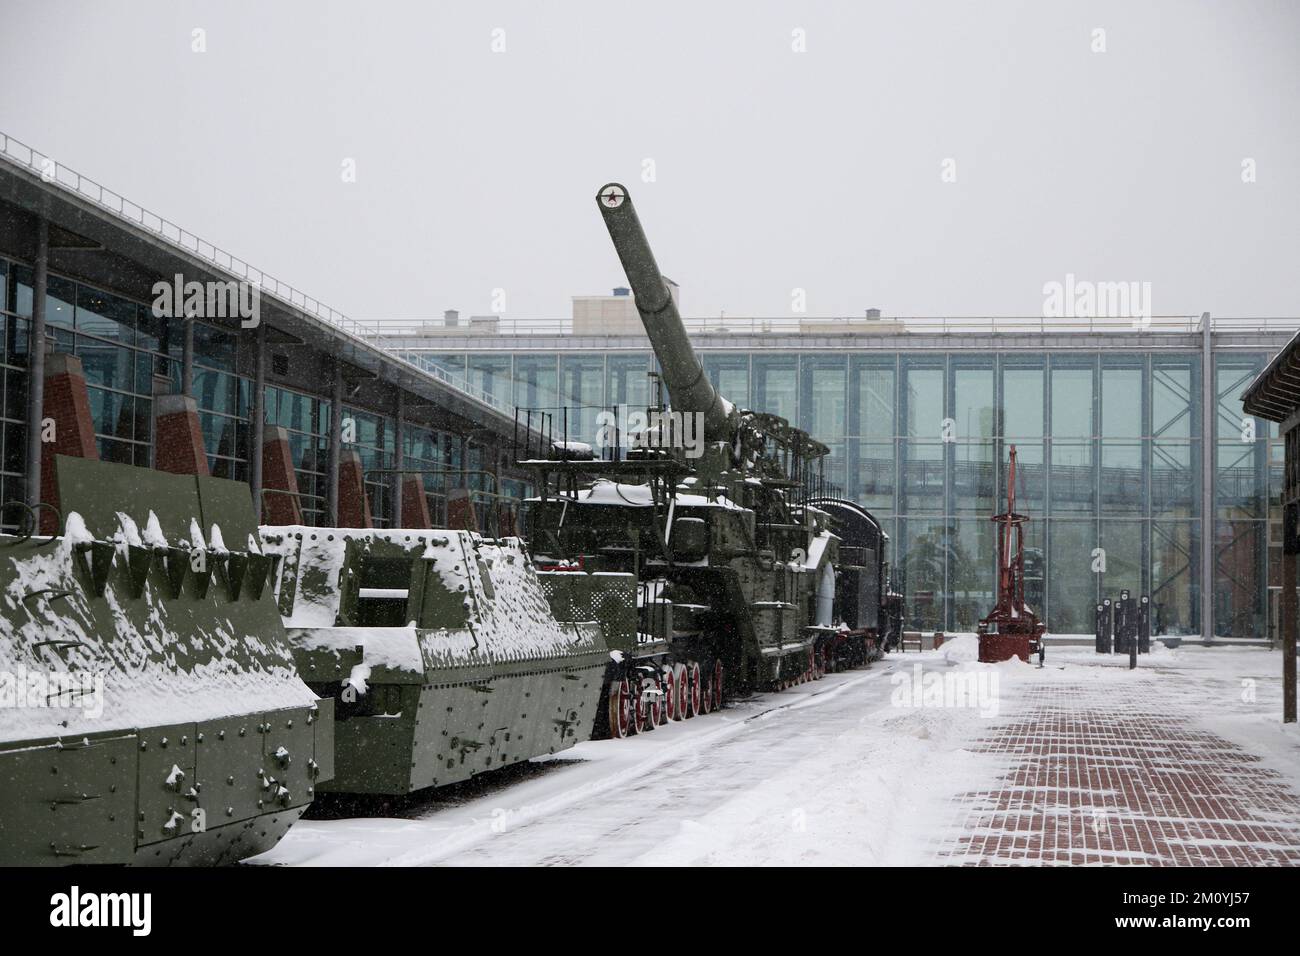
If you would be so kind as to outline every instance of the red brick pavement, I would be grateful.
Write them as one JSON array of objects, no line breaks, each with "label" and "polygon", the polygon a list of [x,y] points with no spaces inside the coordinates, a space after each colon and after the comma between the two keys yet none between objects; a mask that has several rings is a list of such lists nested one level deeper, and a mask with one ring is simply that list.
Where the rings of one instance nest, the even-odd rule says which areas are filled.
[{"label": "red brick pavement", "polygon": [[[1044,864],[1125,864],[1207,866],[1300,864],[1300,798],[1276,772],[1263,765],[1260,758],[1217,735],[1195,727],[1186,706],[1197,699],[1191,688],[1154,681],[1117,686],[1108,684],[1101,695],[1096,685],[1053,683],[1028,688],[1016,716],[1005,721],[970,749],[1006,759],[1010,769],[993,788],[964,794],[957,800],[959,835],[940,852],[940,862],[971,865]],[[1200,696],[1200,707],[1213,706],[1212,699]]]}]

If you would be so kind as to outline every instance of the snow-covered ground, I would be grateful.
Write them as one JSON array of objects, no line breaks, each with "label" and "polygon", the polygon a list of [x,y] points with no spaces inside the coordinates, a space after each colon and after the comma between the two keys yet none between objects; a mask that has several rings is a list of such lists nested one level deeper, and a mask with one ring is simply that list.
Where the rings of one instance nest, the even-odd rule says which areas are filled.
[{"label": "snow-covered ground", "polygon": [[978,665],[973,638],[960,638],[935,651],[893,655],[865,670],[833,675],[779,694],[766,694],[715,713],[624,740],[589,742],[492,783],[485,780],[475,796],[427,797],[404,807],[401,818],[304,820],[295,825],[279,846],[253,862],[286,865],[503,865],[594,864],[643,865],[928,864],[954,836],[956,797],[990,785],[1007,770],[1007,758],[975,751],[974,744],[1013,717],[1026,690],[1053,681],[1083,682],[1101,701],[1117,683],[1154,682],[1180,690],[1173,698],[1186,701],[1187,716],[1256,754],[1300,792],[1300,734],[1280,724],[1280,657],[1263,649],[1156,648],[1133,673],[1119,657],[1100,658],[1083,648],[1055,648],[1044,669],[1020,663]]}]

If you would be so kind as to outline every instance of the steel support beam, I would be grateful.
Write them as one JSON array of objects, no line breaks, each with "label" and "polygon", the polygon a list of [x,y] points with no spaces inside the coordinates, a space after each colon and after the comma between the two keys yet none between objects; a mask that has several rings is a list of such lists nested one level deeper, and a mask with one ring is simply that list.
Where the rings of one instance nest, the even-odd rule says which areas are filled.
[{"label": "steel support beam", "polygon": [[266,324],[259,322],[254,335],[254,365],[253,390],[250,413],[249,479],[256,521],[261,524],[263,489],[263,456],[265,409]]},{"label": "steel support beam", "polygon": [[458,437],[460,448],[461,470],[461,487],[468,490],[469,486],[469,458],[470,442],[468,434],[459,436]]},{"label": "steel support beam", "polygon": [[1281,611],[1283,674],[1283,723],[1293,723],[1297,721],[1297,692],[1296,677],[1297,655],[1297,633],[1298,629],[1297,612],[1298,604],[1296,582],[1296,554],[1289,542],[1283,549],[1281,574],[1282,578]]},{"label": "steel support beam", "polygon": [[48,221],[42,217],[36,221],[36,257],[33,271],[32,310],[28,352],[28,394],[26,422],[26,437],[27,451],[25,496],[27,504],[34,507],[40,502],[42,470],[42,431],[44,384],[44,363],[46,344],[46,295],[49,249]]},{"label": "steel support beam", "polygon": [[182,355],[182,372],[181,391],[183,395],[193,397],[194,330],[194,318],[186,316],[182,321],[183,332]]},{"label": "steel support beam", "polygon": [[341,363],[334,363],[331,399],[331,409],[326,468],[327,472],[326,515],[330,527],[338,527],[339,513],[339,471],[341,459],[342,428],[343,378]]},{"label": "steel support beam", "polygon": [[392,459],[396,473],[393,478],[392,528],[403,528],[402,519],[403,476],[400,471],[404,466],[404,435],[403,422],[405,410],[405,394],[399,387],[396,391],[394,415],[394,449]]},{"label": "steel support beam", "polygon": [[1217,415],[1217,392],[1214,373],[1212,347],[1212,323],[1210,313],[1202,313],[1202,462],[1201,512],[1202,516],[1200,559],[1200,605],[1201,633],[1204,639],[1212,638],[1214,629],[1213,606],[1215,569],[1214,552],[1214,440]]}]

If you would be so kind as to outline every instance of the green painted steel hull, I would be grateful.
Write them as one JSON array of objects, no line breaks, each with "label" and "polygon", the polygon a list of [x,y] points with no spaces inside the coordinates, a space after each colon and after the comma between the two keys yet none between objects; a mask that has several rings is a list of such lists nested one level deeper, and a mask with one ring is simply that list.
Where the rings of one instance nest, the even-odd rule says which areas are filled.
[{"label": "green painted steel hull", "polygon": [[[0,809],[0,866],[124,864],[143,865],[226,865],[271,849],[312,802],[317,776],[328,776],[333,757],[331,700],[318,705],[214,720],[84,736],[74,741],[51,739],[13,742],[0,746],[0,788],[6,796]],[[174,766],[186,773],[180,789],[165,785]],[[299,758],[282,767],[273,755],[282,747]],[[191,782],[198,784],[195,795],[187,795]],[[280,786],[287,788],[288,797],[276,796]]]},{"label": "green painted steel hull", "polygon": [[401,688],[417,704],[413,712],[408,706],[398,715],[355,715],[336,724],[335,776],[321,791],[393,795],[452,784],[541,755],[555,753],[589,738],[609,655],[602,651],[526,666],[450,669],[430,673],[429,684]]},{"label": "green painted steel hull", "polygon": [[[611,646],[601,625],[591,618],[590,594],[576,611],[567,597],[560,612],[519,542],[488,540],[467,532],[266,527],[261,532],[265,548],[279,557],[278,596],[299,674],[316,693],[336,698],[335,775],[322,791],[374,795],[399,795],[452,784],[538,756],[555,753],[589,738],[601,703]],[[620,586],[631,601],[631,582],[611,579],[609,587]]]},{"label": "green painted steel hull", "polygon": [[267,579],[271,562],[249,538],[256,529],[246,486],[220,479],[159,473],[130,466],[59,457],[55,464],[66,528],[58,538],[0,535],[0,865],[121,864],[208,864],[234,862],[272,847],[309,804],[333,766],[333,700],[318,700],[298,675]]}]

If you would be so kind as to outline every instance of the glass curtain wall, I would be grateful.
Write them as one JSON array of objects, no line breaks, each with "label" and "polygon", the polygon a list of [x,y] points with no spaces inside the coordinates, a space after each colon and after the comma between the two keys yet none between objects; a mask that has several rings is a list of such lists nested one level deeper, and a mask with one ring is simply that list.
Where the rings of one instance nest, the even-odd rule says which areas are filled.
[{"label": "glass curtain wall", "polygon": [[[1275,426],[1244,416],[1238,396],[1268,360],[1263,352],[1216,354],[1212,368],[1213,434],[1203,437],[1201,353],[824,352],[711,350],[701,352],[708,378],[734,403],[785,416],[832,447],[827,476],[879,518],[892,540],[892,560],[906,572],[907,626],[970,631],[992,603],[996,545],[990,517],[1004,502],[1008,445],[1018,449],[1017,503],[1032,518],[1027,527],[1027,593],[1056,633],[1091,633],[1094,603],[1124,588],[1151,595],[1155,634],[1200,634],[1201,533],[1212,534],[1213,632],[1224,637],[1265,636],[1276,620],[1281,456]],[[152,463],[152,395],[180,384],[180,336],[142,304],[53,275],[47,288],[47,318],[54,345],[83,359],[101,457],[141,465]],[[596,412],[613,406],[650,404],[651,352],[502,352],[420,354],[421,360],[457,374],[505,403],[534,408],[577,406],[569,422],[570,439],[593,441]],[[212,472],[247,479],[249,381],[236,373],[239,336],[198,323],[195,330],[195,395]],[[32,299],[30,267],[0,258],[0,390],[0,498],[22,499],[28,336]],[[267,387],[267,422],[287,428],[308,522],[319,520],[324,498],[329,401],[288,389]],[[410,465],[461,468],[461,443],[453,437],[407,425],[405,457]],[[392,422],[384,416],[354,408],[356,442],[367,470],[392,465]],[[385,524],[392,510],[389,483],[368,481],[376,524]],[[1210,442],[1214,514],[1201,515],[1203,439]],[[445,480],[432,475],[425,482],[436,521],[445,521]]]},{"label": "glass curtain wall", "polygon": [[[905,572],[908,627],[972,630],[994,600],[997,538],[990,517],[1005,505],[1008,446],[1017,449],[1017,508],[1032,517],[1026,528],[1027,597],[1056,633],[1092,633],[1095,603],[1124,589],[1151,595],[1155,634],[1200,634],[1201,448],[1201,357],[1199,352],[930,353],[711,351],[700,352],[709,380],[736,404],[785,416],[832,447],[827,475],[880,520],[892,540],[893,561]],[[1218,356],[1214,368],[1217,409],[1214,443],[1215,634],[1240,637],[1263,635],[1273,620],[1269,549],[1278,510],[1270,505],[1270,483],[1280,483],[1276,428],[1243,417],[1238,396],[1267,359],[1263,354]],[[516,353],[510,372],[516,405],[570,404],[590,410],[642,399],[645,373],[654,367],[650,353]],[[580,409],[570,417],[570,437],[587,435],[589,414]]]},{"label": "glass curtain wall", "polygon": [[[0,328],[3,332],[3,340],[0,344],[0,395],[4,404],[0,409],[0,503],[24,499],[25,482],[26,440],[25,416],[27,400],[27,349],[28,321],[15,312],[15,266],[0,258]],[[0,514],[0,527],[7,531],[15,529],[23,519],[23,511],[17,508],[6,508]]]},{"label": "glass curtain wall", "polygon": [[[1271,541],[1280,544],[1280,506],[1271,498],[1268,477],[1271,465],[1269,441],[1277,437],[1277,426],[1244,414],[1239,395],[1264,367],[1266,356],[1234,356],[1216,356],[1214,364],[1215,411],[1213,444],[1214,508],[1212,527],[1214,633],[1219,636],[1264,635],[1276,624],[1281,580],[1269,591],[1268,562]],[[1273,574],[1280,575],[1280,550],[1274,544]]]},{"label": "glass curtain wall", "polygon": [[[153,464],[153,395],[179,390],[181,382],[182,336],[179,324],[153,316],[151,306],[54,274],[46,285],[47,332],[55,350],[77,355],[82,362],[98,451],[101,459],[147,467]],[[236,333],[195,321],[193,391],[210,470],[214,476],[247,481],[250,432],[251,380],[237,374],[240,338]],[[0,258],[0,395],[0,501],[24,499],[26,380],[29,326],[33,300],[31,267]],[[317,523],[323,518],[330,407],[328,400],[290,389],[266,387],[266,423],[287,428],[306,522]],[[364,410],[344,408],[353,423],[354,446],[361,455],[365,470],[391,467],[394,436],[392,418]],[[514,356],[474,356],[475,384],[494,395],[509,396],[513,390]],[[459,450],[448,435],[430,432],[427,444],[408,444],[408,453],[429,452],[428,460],[438,467],[448,462],[459,468]],[[366,484],[375,525],[387,526],[392,516],[392,489],[382,477],[368,474]],[[548,357],[551,377],[539,372],[538,386],[554,395],[556,358]],[[467,370],[466,357],[445,355],[440,366]],[[0,525],[13,529],[20,516],[12,508],[0,516]]]}]

